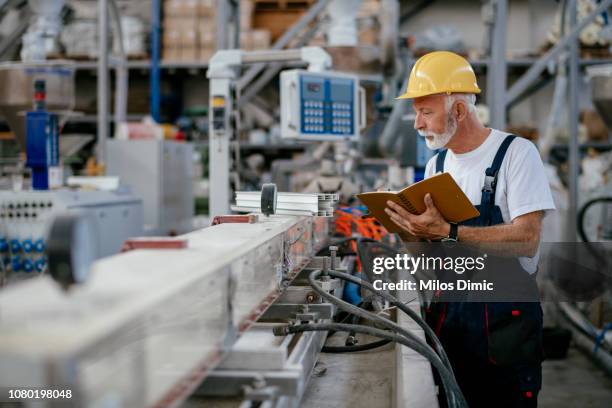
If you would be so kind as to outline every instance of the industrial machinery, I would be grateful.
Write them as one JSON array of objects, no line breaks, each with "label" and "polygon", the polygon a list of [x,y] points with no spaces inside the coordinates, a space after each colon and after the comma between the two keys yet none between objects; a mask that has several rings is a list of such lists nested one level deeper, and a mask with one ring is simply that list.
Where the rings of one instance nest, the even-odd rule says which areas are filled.
[{"label": "industrial machinery", "polygon": [[62,183],[62,174],[59,159],[59,125],[57,115],[47,112],[45,108],[45,101],[46,97],[44,80],[35,80],[34,103],[34,110],[27,113],[26,118],[27,145],[26,154],[27,159],[26,166],[31,169],[32,177],[32,188],[36,190],[46,190],[52,187],[59,187]]},{"label": "industrial machinery", "polygon": [[361,131],[365,126],[365,90],[360,87],[357,76],[330,72],[312,72],[301,70],[290,70],[281,72],[281,137],[302,140],[336,141],[349,140],[357,140]]},{"label": "industrial machinery", "polygon": [[122,184],[128,185],[135,194],[143,199],[144,215],[144,229],[148,235],[164,235],[185,233],[192,229],[191,224],[194,213],[193,196],[193,170],[192,165],[193,145],[189,143],[160,140],[122,140],[112,139],[107,142],[107,176],[119,176]]},{"label": "industrial machinery", "polygon": [[[119,407],[177,406],[189,395],[206,406],[223,401],[237,407],[242,403],[263,403],[271,407],[297,407],[304,396],[326,336],[326,332],[284,333],[287,322],[330,322],[337,309],[318,295],[307,282],[313,271],[343,271],[344,267],[331,246],[331,257],[315,255],[329,241],[329,217],[249,214],[216,217],[211,227],[172,238],[143,238],[132,242],[134,250],[94,262],[86,284],[74,286],[66,293],[48,275],[0,291],[0,391],[16,386],[71,389],[71,406],[92,407],[108,404]],[[393,375],[396,379],[393,400],[400,406],[436,406],[435,386],[429,363],[409,348],[397,346]],[[320,279],[317,290],[340,296],[343,290],[342,280],[329,277]],[[397,319],[400,326],[422,340],[423,331],[404,317]],[[418,313],[419,303],[404,297],[402,303]],[[45,406],[51,406],[53,401],[37,401]]]},{"label": "industrial machinery", "polygon": [[129,237],[141,235],[143,222],[142,201],[129,192],[113,191],[85,191],[62,189],[43,191],[0,191],[0,251],[2,256],[3,270],[7,275],[7,283],[31,277],[47,271],[47,262],[45,250],[49,243],[47,237],[49,227],[56,215],[73,212],[82,212],[89,213],[97,221],[100,239],[98,253],[100,257],[108,256],[118,253],[124,241]]},{"label": "industrial machinery", "polygon": [[236,333],[246,330],[280,294],[323,244],[328,233],[328,218],[314,217],[269,216],[252,223],[224,223],[175,238],[186,243],[185,249],[138,250],[97,261],[93,266],[89,283],[66,294],[48,276],[3,290],[0,294],[0,307],[2,314],[0,336],[0,386],[63,386],[72,388],[74,406],[90,407],[112,400],[117,407],[169,406],[185,397],[219,362],[236,339]]},{"label": "industrial machinery", "polygon": [[[318,47],[304,47],[299,49],[276,51],[261,51],[247,52],[239,50],[220,50],[211,59],[207,75],[210,80],[210,104],[212,111],[210,123],[209,166],[210,190],[209,213],[211,217],[228,213],[230,200],[230,164],[229,144],[234,135],[235,107],[233,88],[238,78],[239,67],[266,62],[283,62],[302,61],[308,63],[308,70],[294,70],[281,72],[281,125],[282,137],[300,140],[322,140],[333,141],[354,140],[365,125],[365,95],[355,75],[330,72],[331,58],[327,52]],[[257,64],[252,69],[256,71]]]},{"label": "industrial machinery", "polygon": [[62,115],[68,114],[74,103],[73,65],[61,62],[13,63],[0,65],[0,110],[9,124],[21,151],[26,154],[25,162],[17,158],[10,182],[4,184],[4,190],[0,190],[0,245],[2,273],[0,286],[47,272],[47,233],[54,218],[60,214],[79,212],[87,213],[99,224],[100,244],[96,255],[101,257],[117,254],[126,238],[141,235],[143,222],[142,200],[123,188],[111,191],[63,188],[64,183],[61,168],[59,127]]}]

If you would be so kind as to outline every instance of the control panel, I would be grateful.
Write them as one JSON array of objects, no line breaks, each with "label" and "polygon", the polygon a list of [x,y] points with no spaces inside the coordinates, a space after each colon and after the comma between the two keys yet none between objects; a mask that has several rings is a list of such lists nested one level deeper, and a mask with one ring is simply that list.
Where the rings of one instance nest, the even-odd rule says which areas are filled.
[{"label": "control panel", "polygon": [[312,72],[304,70],[289,70],[281,73],[281,137],[300,140],[329,141],[357,140],[361,131],[365,126],[365,92],[359,85],[358,77],[354,75],[332,72]]}]

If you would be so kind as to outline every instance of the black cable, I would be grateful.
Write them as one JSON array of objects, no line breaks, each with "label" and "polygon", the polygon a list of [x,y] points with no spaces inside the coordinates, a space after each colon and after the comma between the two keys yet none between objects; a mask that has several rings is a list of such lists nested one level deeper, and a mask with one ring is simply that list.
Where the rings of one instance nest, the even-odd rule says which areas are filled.
[{"label": "black cable", "polygon": [[[428,339],[433,343],[435,350],[440,357],[442,364],[447,368],[456,384],[452,367],[445,350],[437,336],[428,324],[414,311],[401,302],[394,296],[386,292],[376,290],[373,285],[366,281],[348,274],[332,270],[327,273],[333,277],[341,279],[363,286],[371,292],[385,299],[402,311],[418,324],[423,330]],[[366,312],[372,316],[367,317],[361,314],[362,317],[381,323],[377,318],[386,320],[387,323],[382,322],[383,325],[402,334],[412,340],[421,341],[410,333],[406,331],[400,326],[389,320],[373,314]],[[350,237],[342,241],[357,240],[358,254],[360,244],[367,242],[372,242],[387,250],[396,251],[397,249],[385,244],[370,238],[362,238]],[[354,306],[345,302],[326,292],[318,294],[335,304],[334,298],[348,306]],[[318,292],[319,287],[314,282],[313,276],[318,270],[310,274],[308,279],[312,287]],[[352,313],[357,317],[361,313]],[[358,346],[346,346],[343,348],[352,347],[360,347]],[[341,304],[335,305],[342,308]],[[376,346],[379,347],[384,344]]]},{"label": "black cable", "polygon": [[457,384],[453,375],[444,365],[440,359],[431,348],[419,340],[415,341],[397,334],[368,326],[336,323],[312,323],[289,326],[278,326],[273,329],[274,334],[278,336],[284,336],[288,334],[309,331],[327,331],[331,330],[340,331],[353,331],[359,333],[366,334],[393,341],[401,344],[409,348],[414,350],[429,360],[436,369],[440,375],[447,399],[448,407],[454,407],[467,408],[468,406],[462,393]]},{"label": "black cable", "polygon": [[371,283],[348,274],[333,270],[329,270],[329,276],[335,277],[341,279],[360,285],[370,291],[384,298],[405,313],[421,327],[429,340],[433,343],[436,351],[441,358],[447,368],[452,372],[452,367],[445,351],[437,336],[431,328],[418,314],[396,298],[394,296],[382,291],[377,291]]},{"label": "black cable", "polygon": [[[435,350],[440,356],[446,367],[452,372],[452,366],[444,349],[437,336],[428,324],[415,312],[400,301],[394,296],[384,291],[377,291],[370,282],[357,278],[352,275],[332,270],[329,274],[330,276],[342,279],[363,286],[371,292],[386,299],[393,305],[397,307],[405,313],[423,329],[427,337],[434,345]],[[358,249],[362,244],[367,242],[376,244],[385,249],[392,251],[396,251],[396,249],[386,244],[380,242],[371,238],[359,237],[350,237],[345,240],[357,239]]]},{"label": "black cable", "polygon": [[612,203],[612,197],[600,197],[589,200],[585,203],[580,210],[577,216],[577,224],[578,230],[580,237],[585,243],[587,248],[592,255],[596,258],[598,262],[602,267],[607,268],[608,264],[605,254],[602,254],[588,238],[584,229],[584,221],[586,214],[587,210],[593,205],[597,203]]},{"label": "black cable", "polygon": [[[381,347],[392,342],[389,340],[380,340],[369,343],[360,345],[357,345],[331,346],[323,346],[321,351],[325,353],[343,353],[358,352],[370,350]],[[358,318],[359,317],[347,312],[346,316],[343,317],[338,323],[345,323],[348,319],[352,317],[352,324],[358,324]],[[328,338],[334,335],[337,331],[328,331]],[[363,307],[363,301],[356,306]],[[355,335],[353,331],[348,335]]]},{"label": "black cable", "polygon": [[578,226],[578,231],[581,238],[585,243],[592,242],[588,238],[584,229],[584,220],[587,210],[593,205],[600,202],[608,203],[612,203],[612,197],[599,197],[590,200],[585,203],[580,210],[578,214],[577,220]]},{"label": "black cable", "polygon": [[343,353],[358,352],[370,350],[378,348],[391,343],[391,339],[384,339],[382,340],[374,341],[369,343],[350,346],[323,346],[321,351],[325,353]]},{"label": "black cable", "polygon": [[[445,379],[446,384],[445,388],[450,391],[450,387],[459,388],[452,372],[452,368],[446,366],[430,346],[402,327],[387,319],[372,313],[368,312],[338,298],[322,289],[319,285],[316,280],[322,273],[319,269],[309,273],[308,280],[311,286],[316,293],[341,309],[377,323],[399,334],[405,340],[417,345],[412,349],[426,350],[420,354],[431,352],[440,362],[445,372],[450,373],[450,379]],[[449,406],[455,406],[455,394],[446,394],[449,401]],[[441,377],[445,374],[439,371]],[[354,326],[352,325],[343,325],[346,326]]]}]

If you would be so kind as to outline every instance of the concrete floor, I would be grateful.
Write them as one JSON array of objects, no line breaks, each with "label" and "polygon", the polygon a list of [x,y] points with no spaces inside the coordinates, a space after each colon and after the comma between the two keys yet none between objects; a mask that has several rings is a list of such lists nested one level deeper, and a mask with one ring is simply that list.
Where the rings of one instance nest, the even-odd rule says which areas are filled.
[{"label": "concrete floor", "polygon": [[[388,352],[361,353],[351,356],[352,363],[347,365],[346,356],[323,354],[321,359],[325,364],[327,371],[321,378],[312,378],[304,398],[302,408],[382,407],[391,407],[392,378],[390,376],[393,368],[393,354]],[[543,386],[538,405],[541,408],[579,407],[584,408],[612,408],[612,378],[608,377],[581,352],[574,348],[570,348],[567,359],[545,361],[543,365]]]},{"label": "concrete floor", "polygon": [[574,348],[570,348],[568,356],[565,360],[555,360],[545,361],[543,365],[543,381],[542,390],[539,397],[539,408],[573,407],[590,408],[607,408],[612,407],[612,378],[606,376],[602,370],[597,367],[581,352]]},{"label": "concrete floor", "polygon": [[[302,401],[301,408],[341,408],[345,407],[360,408],[392,407],[394,364],[395,353],[393,344],[389,344],[379,349],[357,353],[340,354],[322,353],[319,358],[318,371],[324,370],[320,375],[311,377]],[[340,333],[328,340],[328,345],[342,345],[347,335]],[[358,336],[361,345],[378,339],[367,336]]]},{"label": "concrete floor", "polygon": [[[374,351],[354,354],[322,354],[316,370],[319,374],[311,377],[300,408],[338,408],[351,407],[386,408],[391,407],[392,396],[394,356],[391,345]],[[584,408],[612,408],[612,378],[608,377],[577,349],[571,347],[565,360],[546,360],[543,365],[543,387],[539,397],[539,408],[577,407]],[[186,408],[237,408],[240,404],[241,398],[216,400],[207,399],[203,401],[192,397],[181,407]],[[337,335],[328,344],[339,345],[345,336]],[[361,338],[362,342],[369,341]]]}]

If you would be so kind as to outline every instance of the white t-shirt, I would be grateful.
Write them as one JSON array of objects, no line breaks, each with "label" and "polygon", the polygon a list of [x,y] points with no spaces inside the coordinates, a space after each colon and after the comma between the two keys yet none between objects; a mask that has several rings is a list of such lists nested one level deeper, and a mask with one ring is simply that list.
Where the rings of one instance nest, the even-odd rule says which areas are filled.
[{"label": "white t-shirt", "polygon": [[[495,204],[500,207],[504,223],[508,224],[516,217],[539,210],[554,210],[555,207],[543,164],[538,151],[531,141],[517,136],[512,142],[507,151],[498,174],[495,200]],[[508,133],[493,129],[489,135],[482,144],[472,151],[462,154],[455,154],[449,150],[445,156],[444,171],[450,173],[459,186],[474,205],[481,204],[481,191],[484,184],[485,170],[492,165],[495,154]],[[519,261],[525,270],[530,273],[534,273],[537,269],[539,250],[533,258],[520,257]],[[435,174],[437,154],[427,164],[425,172],[426,178]]]}]

